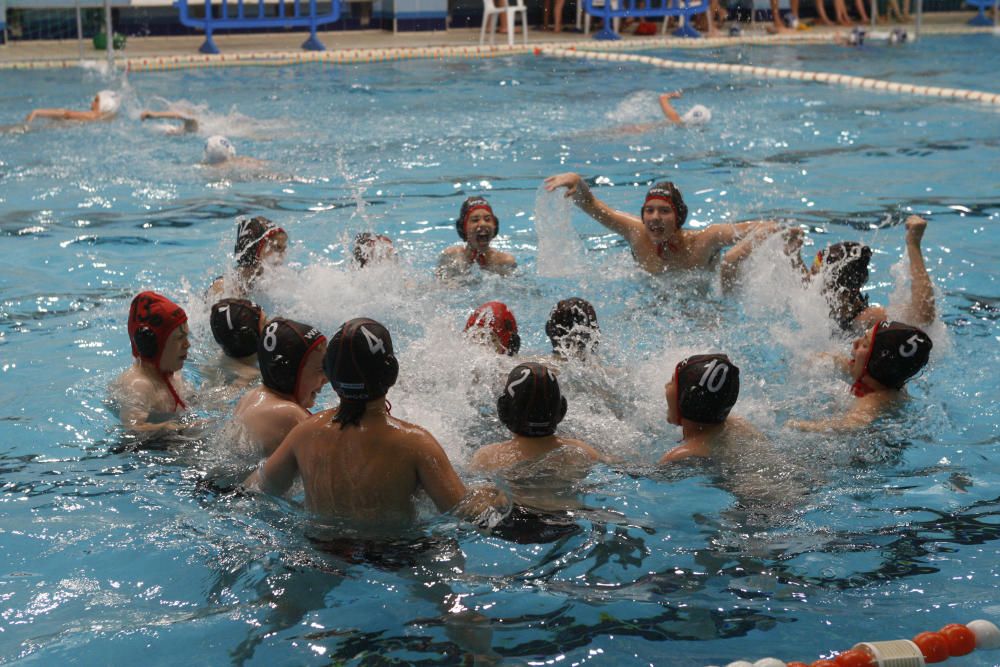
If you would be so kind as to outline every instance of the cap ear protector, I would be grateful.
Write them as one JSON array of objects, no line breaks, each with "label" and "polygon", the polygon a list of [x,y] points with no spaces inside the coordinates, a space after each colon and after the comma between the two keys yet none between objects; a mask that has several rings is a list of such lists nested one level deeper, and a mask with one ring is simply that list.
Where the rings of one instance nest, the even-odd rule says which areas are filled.
[{"label": "cap ear protector", "polygon": [[468,218],[475,209],[487,209],[494,219],[494,229],[492,239],[498,235],[500,222],[489,203],[483,197],[469,197],[463,203],[460,210],[460,214],[456,222],[456,227],[458,234],[462,241],[468,241],[466,229]]},{"label": "cap ear protector", "polygon": [[674,381],[677,394],[678,413],[681,418],[696,422],[717,424],[725,421],[737,400],[739,392],[739,369],[723,354],[694,355],[680,362],[675,368]]},{"label": "cap ear protector", "polygon": [[334,390],[342,399],[368,401],[384,396],[397,381],[399,369],[398,361],[394,354],[391,336],[384,326],[370,318],[357,318],[344,323],[334,336],[327,350],[323,365],[324,371]]},{"label": "cap ear protector", "polygon": [[497,413],[501,421],[508,429],[517,434],[529,437],[542,437],[552,435],[558,425],[564,418],[568,409],[567,399],[561,394],[557,379],[547,367],[536,363],[526,363],[517,366],[509,374],[503,391],[497,400]]},{"label": "cap ear protector", "polygon": [[673,209],[677,222],[678,229],[685,224],[688,214],[688,208],[684,201],[680,192],[672,182],[666,181],[657,183],[648,191],[643,204],[643,208],[640,212],[640,220],[644,220],[643,213],[646,205],[651,200],[662,200],[668,202]]},{"label": "cap ear protector", "polygon": [[157,356],[158,348],[157,336],[153,330],[147,327],[140,327],[133,335],[133,341],[140,357],[147,359],[152,359]]},{"label": "cap ear protector", "polygon": [[149,291],[138,294],[130,304],[128,320],[128,331],[133,355],[153,362],[159,367],[160,357],[172,332],[187,321],[187,315],[182,308],[162,295]]}]

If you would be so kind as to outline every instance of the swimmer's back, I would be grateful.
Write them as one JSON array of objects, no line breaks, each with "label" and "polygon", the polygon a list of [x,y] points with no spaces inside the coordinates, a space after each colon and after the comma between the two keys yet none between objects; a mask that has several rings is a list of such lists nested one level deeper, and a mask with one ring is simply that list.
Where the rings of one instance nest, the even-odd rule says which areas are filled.
[{"label": "swimmer's back", "polygon": [[306,505],[312,512],[364,522],[383,522],[409,523],[415,514],[413,495],[427,480],[421,474],[421,468],[435,465],[439,456],[447,459],[438,442],[424,429],[390,416],[364,415],[359,424],[343,426],[333,420],[337,410],[326,410],[301,423],[287,436],[294,450],[305,491]]}]

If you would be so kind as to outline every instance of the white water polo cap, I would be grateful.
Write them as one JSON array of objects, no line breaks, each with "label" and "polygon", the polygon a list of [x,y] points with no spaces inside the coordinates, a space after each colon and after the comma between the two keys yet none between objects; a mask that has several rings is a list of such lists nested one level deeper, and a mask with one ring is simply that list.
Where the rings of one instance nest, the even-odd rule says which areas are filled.
[{"label": "white water polo cap", "polygon": [[701,125],[710,122],[712,115],[710,110],[704,106],[699,104],[694,106],[681,117],[682,121],[687,125]]},{"label": "white water polo cap", "polygon": [[219,135],[215,135],[208,138],[205,143],[204,154],[204,162],[208,164],[218,164],[226,161],[236,156],[236,151],[234,146],[226,137]]},{"label": "white water polo cap", "polygon": [[98,111],[102,114],[112,114],[117,113],[121,105],[121,97],[117,92],[109,90],[102,90],[97,93],[98,107]]}]

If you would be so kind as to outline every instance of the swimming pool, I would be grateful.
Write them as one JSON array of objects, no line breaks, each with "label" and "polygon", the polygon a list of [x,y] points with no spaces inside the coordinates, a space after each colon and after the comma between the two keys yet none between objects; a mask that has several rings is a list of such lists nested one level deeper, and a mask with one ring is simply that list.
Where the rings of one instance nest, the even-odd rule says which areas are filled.
[{"label": "swimming pool", "polygon": [[[126,81],[127,116],[107,125],[52,127],[0,138],[0,221],[5,267],[0,278],[0,554],[0,657],[24,662],[254,664],[455,664],[485,643],[511,664],[718,664],[768,655],[809,661],[862,640],[904,638],[949,622],[999,616],[1000,472],[997,467],[998,247],[1000,124],[992,108],[781,81],[759,81],[600,63],[526,57],[476,61],[145,73]],[[568,494],[574,520],[550,525],[549,542],[520,542],[480,534],[428,513],[420,534],[389,545],[342,540],[292,504],[218,492],[251,462],[213,431],[166,451],[122,452],[116,420],[105,407],[106,385],[129,360],[124,322],[131,295],[145,287],[176,297],[191,313],[194,343],[188,377],[210,383],[215,355],[201,292],[229,263],[236,214],[267,214],[291,234],[290,266],[265,283],[259,296],[266,309],[333,331],[346,318],[366,315],[387,323],[400,350],[401,381],[390,394],[395,414],[429,427],[461,469],[479,444],[500,438],[489,382],[476,381],[511,365],[467,346],[458,333],[472,307],[491,298],[508,302],[518,318],[525,352],[547,351],[542,325],[554,302],[575,293],[596,304],[606,372],[578,370],[563,431],[589,440],[622,460],[594,470]],[[571,169],[588,176],[611,205],[637,211],[649,181],[673,178],[686,195],[693,225],[773,215],[808,227],[812,243],[861,238],[874,247],[873,300],[888,302],[907,212],[931,215],[924,251],[940,294],[932,367],[913,383],[907,408],[856,437],[798,435],[781,424],[847,402],[843,386],[811,359],[813,352],[838,349],[817,307],[766,261],[754,264],[740,298],[723,296],[707,275],[652,278],[635,269],[622,242],[577,212],[571,215],[582,253],[558,239],[570,216],[560,202],[537,193],[542,177]],[[744,371],[738,412],[765,431],[772,443],[739,465],[659,471],[652,465],[678,435],[665,421],[662,386],[675,362],[689,353],[724,349]],[[990,90],[995,37],[931,38],[903,48],[757,47],[663,56],[847,72]],[[486,192],[501,221],[501,242],[522,264],[517,276],[441,284],[430,276],[436,257],[455,238],[453,220],[461,201],[472,192]],[[166,137],[135,119],[156,97],[201,105],[206,131],[228,134],[241,153],[268,160],[271,180],[220,181],[199,168],[201,139]],[[2,72],[0,123],[15,123],[31,106],[79,106],[107,82],[94,71]],[[656,120],[655,92],[683,88],[682,107],[701,102],[715,113],[707,129],[622,133],[622,126]],[[360,277],[346,263],[349,239],[368,228],[391,234],[404,261]],[[199,413],[221,419],[227,398],[205,391]],[[979,652],[946,664],[994,665],[997,656]],[[477,623],[448,612],[463,607],[482,614]]]}]

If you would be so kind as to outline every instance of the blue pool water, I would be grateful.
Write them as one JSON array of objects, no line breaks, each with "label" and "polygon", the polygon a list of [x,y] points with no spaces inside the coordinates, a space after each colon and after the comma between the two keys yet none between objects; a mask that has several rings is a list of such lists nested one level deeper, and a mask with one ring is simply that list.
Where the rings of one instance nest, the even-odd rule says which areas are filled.
[{"label": "blue pool water", "polygon": [[[32,106],[83,106],[97,88],[124,89],[126,112],[111,124],[43,127],[26,134],[0,134],[0,598],[0,662],[93,664],[456,664],[487,645],[510,664],[716,664],[771,655],[808,662],[859,641],[908,637],[953,622],[1000,617],[1000,483],[997,397],[1000,117],[988,107],[781,81],[761,81],[602,63],[526,58],[147,73],[110,80],[91,70],[0,73],[0,124],[16,123]],[[543,323],[556,300],[576,294],[595,303],[603,332],[602,369],[574,369],[566,373],[570,410],[561,430],[586,439],[621,461],[557,491],[574,519],[549,527],[551,542],[517,541],[479,534],[425,508],[419,532],[390,545],[353,543],[288,502],[220,492],[255,461],[218,431],[233,397],[219,389],[202,290],[229,266],[235,215],[267,214],[292,236],[288,267],[266,280],[257,296],[266,309],[334,331],[343,320],[365,314],[387,323],[399,348],[401,380],[390,394],[395,414],[430,428],[467,480],[478,479],[465,468],[477,446],[504,436],[492,407],[493,378],[511,365],[467,345],[458,333],[472,307],[491,298],[511,304],[528,354],[547,352]],[[847,348],[829,329],[814,295],[802,292],[766,246],[736,295],[721,295],[711,274],[650,277],[635,269],[621,240],[537,188],[546,175],[571,170],[584,174],[612,206],[637,211],[648,183],[668,177],[680,185],[691,209],[691,226],[769,215],[808,229],[809,250],[840,239],[860,239],[873,246],[872,300],[895,304],[905,216],[914,211],[931,219],[924,246],[941,309],[931,366],[912,384],[907,405],[856,436],[803,435],[782,426],[790,418],[818,417],[848,405],[844,386],[813,355]],[[128,444],[106,404],[108,382],[130,362],[124,322],[130,297],[146,287],[174,296],[191,314],[194,346],[185,373],[203,388],[195,411],[213,425],[165,450],[120,451]],[[665,422],[663,384],[680,357],[724,349],[743,369],[743,389],[738,408],[770,441],[727,465],[657,470],[653,463],[680,435]],[[995,37],[928,38],[906,48],[758,47],[654,55],[870,75],[893,80],[995,90]],[[499,244],[518,258],[519,273],[442,285],[431,276],[438,253],[457,240],[452,222],[463,198],[485,191],[502,221]],[[225,181],[198,167],[203,138],[167,137],[136,118],[159,99],[199,109],[208,132],[228,134],[241,153],[268,161],[266,178]],[[368,228],[394,237],[403,262],[359,276],[346,261],[350,238]],[[715,116],[706,129],[620,130],[657,119],[656,93],[683,88],[679,109],[705,103]],[[947,663],[966,666],[998,664],[997,654],[979,653]]]}]

